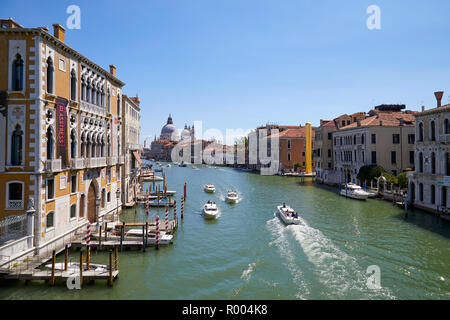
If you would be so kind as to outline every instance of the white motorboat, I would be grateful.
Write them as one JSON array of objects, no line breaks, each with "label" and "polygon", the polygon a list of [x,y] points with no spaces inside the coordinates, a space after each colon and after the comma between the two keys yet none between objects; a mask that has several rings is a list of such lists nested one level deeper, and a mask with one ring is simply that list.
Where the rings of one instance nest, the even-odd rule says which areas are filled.
[{"label": "white motorboat", "polygon": [[278,211],[280,217],[284,223],[289,225],[292,224],[298,225],[301,221],[298,215],[291,207],[284,204],[277,207]]},{"label": "white motorboat", "polygon": [[205,219],[216,219],[218,216],[218,209],[216,203],[208,201],[204,206],[204,215]]},{"label": "white motorboat", "polygon": [[[108,267],[107,265],[97,264],[90,264],[89,266],[91,271],[92,270],[96,272],[109,272]],[[80,264],[77,262],[68,262],[68,271],[75,272],[80,270]],[[59,263],[55,263],[55,270],[62,271],[66,270],[65,269],[65,264],[66,263],[63,262]],[[48,264],[44,266],[49,269],[52,269],[52,264]],[[87,270],[87,266],[85,262],[83,265],[83,270]]]},{"label": "white motorboat", "polygon": [[216,191],[215,186],[211,184],[206,184],[204,188],[205,192],[210,193],[214,193]]},{"label": "white motorboat", "polygon": [[227,192],[227,201],[230,203],[237,203],[238,201],[238,196],[237,192],[231,190]]},{"label": "white motorboat", "polygon": [[[141,229],[130,229],[125,235],[125,239],[123,240],[135,240],[142,239],[143,235],[143,230]],[[164,231],[160,232],[159,240],[159,244],[162,245],[166,245],[171,244],[173,239],[173,235],[167,234]],[[156,233],[152,232],[152,233],[148,232],[150,233],[147,233],[147,244],[152,244],[152,245],[156,244]]]},{"label": "white motorboat", "polygon": [[365,200],[369,197],[369,193],[365,192],[361,187],[357,185],[352,183],[348,183],[341,189],[340,194],[341,195],[346,197],[355,199],[360,200]]}]

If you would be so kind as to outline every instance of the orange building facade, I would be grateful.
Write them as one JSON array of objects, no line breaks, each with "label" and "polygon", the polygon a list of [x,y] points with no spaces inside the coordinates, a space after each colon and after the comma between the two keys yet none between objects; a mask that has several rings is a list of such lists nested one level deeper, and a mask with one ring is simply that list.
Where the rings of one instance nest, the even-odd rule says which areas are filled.
[{"label": "orange building facade", "polygon": [[[101,222],[109,215],[120,210],[121,200],[116,198],[116,193],[120,197],[121,172],[124,161],[121,144],[122,130],[121,108],[122,102],[122,88],[125,84],[116,77],[116,68],[111,65],[109,73],[73,49],[65,43],[65,29],[59,25],[54,25],[54,31],[51,35],[46,28],[25,28],[11,20],[2,20],[0,34],[0,188],[0,219],[5,227],[0,230],[0,255],[9,256],[37,252],[48,245],[58,246],[78,229],[90,223]],[[22,238],[14,237],[11,221],[22,220]]]}]

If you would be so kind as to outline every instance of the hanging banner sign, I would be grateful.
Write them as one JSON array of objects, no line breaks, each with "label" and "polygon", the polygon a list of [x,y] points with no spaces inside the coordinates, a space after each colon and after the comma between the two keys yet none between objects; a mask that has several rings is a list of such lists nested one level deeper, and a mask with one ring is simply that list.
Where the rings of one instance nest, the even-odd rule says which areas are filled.
[{"label": "hanging banner sign", "polygon": [[67,129],[67,108],[68,100],[58,97],[56,101],[57,107],[56,105],[57,135],[57,149],[58,155],[61,159],[62,163],[62,167],[67,167],[70,165],[66,162],[68,161],[67,150],[68,152]]}]

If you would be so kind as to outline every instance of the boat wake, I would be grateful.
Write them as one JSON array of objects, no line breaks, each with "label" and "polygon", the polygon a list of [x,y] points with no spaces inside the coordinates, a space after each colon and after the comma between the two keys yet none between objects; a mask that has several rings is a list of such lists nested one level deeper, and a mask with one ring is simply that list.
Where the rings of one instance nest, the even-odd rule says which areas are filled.
[{"label": "boat wake", "polygon": [[378,290],[370,290],[367,286],[367,280],[368,276],[365,272],[358,264],[355,258],[342,251],[328,238],[320,231],[310,226],[303,220],[301,225],[291,225],[286,228],[294,237],[300,245],[307,258],[315,267],[314,271],[323,285],[330,289],[327,293],[332,298],[376,298],[391,299],[395,298],[387,288],[382,288]]},{"label": "boat wake", "polygon": [[307,299],[310,292],[310,284],[307,283],[302,270],[296,261],[294,250],[291,245],[288,241],[284,226],[275,213],[275,217],[267,222],[267,226],[272,235],[273,239],[269,244],[269,246],[276,246],[280,251],[281,256],[284,260],[283,264],[289,271],[291,275],[293,282],[298,289],[296,297],[299,299]]}]

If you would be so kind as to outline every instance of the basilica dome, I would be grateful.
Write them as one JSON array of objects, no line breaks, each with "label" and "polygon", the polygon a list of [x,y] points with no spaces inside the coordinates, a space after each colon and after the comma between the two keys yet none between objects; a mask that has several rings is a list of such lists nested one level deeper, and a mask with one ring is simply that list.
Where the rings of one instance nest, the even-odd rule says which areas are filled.
[{"label": "basilica dome", "polygon": [[162,128],[161,132],[160,139],[163,139],[171,141],[176,141],[177,139],[178,133],[177,129],[173,123],[173,121],[171,115],[169,115],[169,117],[167,121],[167,124]]}]

